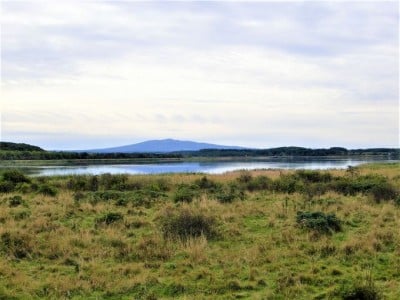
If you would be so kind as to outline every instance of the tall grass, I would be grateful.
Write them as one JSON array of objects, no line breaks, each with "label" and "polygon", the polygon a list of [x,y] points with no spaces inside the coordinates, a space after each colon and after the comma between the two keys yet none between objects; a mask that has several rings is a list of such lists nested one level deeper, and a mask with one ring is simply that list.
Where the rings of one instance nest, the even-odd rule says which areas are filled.
[{"label": "tall grass", "polygon": [[[0,299],[120,299],[236,299],[350,299],[370,297],[389,299],[400,299],[400,286],[398,278],[400,261],[400,207],[396,204],[399,194],[398,168],[384,166],[360,167],[350,172],[335,170],[327,172],[305,171],[272,171],[236,172],[219,175],[184,174],[145,176],[75,176],[40,178],[32,178],[12,173],[0,177],[0,186],[11,187],[0,190]],[[194,197],[176,199],[183,187]],[[43,187],[55,189],[57,193],[48,193]],[[370,280],[365,279],[366,268],[371,273]]]}]

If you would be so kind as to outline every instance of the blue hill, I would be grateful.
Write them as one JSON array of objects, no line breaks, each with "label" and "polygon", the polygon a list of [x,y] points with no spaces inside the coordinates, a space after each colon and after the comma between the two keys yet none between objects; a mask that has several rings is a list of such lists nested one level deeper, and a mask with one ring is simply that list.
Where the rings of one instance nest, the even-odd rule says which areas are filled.
[{"label": "blue hill", "polygon": [[206,143],[203,143],[191,141],[185,141],[170,139],[164,139],[162,140],[151,140],[135,144],[128,145],[110,148],[84,150],[85,152],[96,153],[135,153],[144,152],[161,153],[183,151],[196,151],[204,149],[244,149],[246,148],[235,146],[229,146]]}]

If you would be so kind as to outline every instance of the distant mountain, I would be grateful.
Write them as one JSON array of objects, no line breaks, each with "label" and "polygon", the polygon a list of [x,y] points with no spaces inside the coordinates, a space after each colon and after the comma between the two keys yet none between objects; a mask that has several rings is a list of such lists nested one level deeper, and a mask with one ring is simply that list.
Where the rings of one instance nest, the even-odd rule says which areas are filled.
[{"label": "distant mountain", "polygon": [[157,153],[162,153],[182,151],[196,151],[204,149],[244,149],[246,148],[235,146],[227,146],[207,143],[203,143],[191,141],[185,141],[170,139],[164,139],[162,140],[151,140],[135,144],[128,145],[117,147],[100,149],[84,150],[85,152],[94,153],[142,153],[146,152]]}]

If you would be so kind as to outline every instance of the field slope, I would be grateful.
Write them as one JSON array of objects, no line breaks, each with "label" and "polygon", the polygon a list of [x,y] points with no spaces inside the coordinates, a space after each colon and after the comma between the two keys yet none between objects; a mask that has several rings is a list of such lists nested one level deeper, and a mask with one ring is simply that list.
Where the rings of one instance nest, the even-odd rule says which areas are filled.
[{"label": "field slope", "polygon": [[222,175],[179,174],[173,175],[139,176],[114,175],[29,178],[16,171],[5,171],[0,178],[0,299],[295,299],[400,299],[400,164],[373,164],[345,170],[334,170],[327,172],[305,171],[261,171],[229,173]]}]

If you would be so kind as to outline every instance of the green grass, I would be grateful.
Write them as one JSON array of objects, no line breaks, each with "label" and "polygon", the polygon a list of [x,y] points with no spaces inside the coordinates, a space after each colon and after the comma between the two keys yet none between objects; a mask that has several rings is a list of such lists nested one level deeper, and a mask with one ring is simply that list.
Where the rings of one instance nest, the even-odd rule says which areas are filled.
[{"label": "green grass", "polygon": [[[336,170],[328,172],[260,171],[207,176],[190,174],[135,176],[97,176],[26,178],[18,174],[0,175],[0,183],[5,183],[11,190],[0,193],[0,299],[354,299],[355,295],[371,295],[377,299],[400,299],[400,207],[396,202],[400,188],[399,172],[400,164],[363,165],[352,173]],[[177,193],[182,196],[182,186],[193,190],[190,200],[176,201]],[[389,185],[391,193],[376,202],[376,193]],[[333,219],[340,220],[340,231],[327,227]],[[235,195],[225,201],[222,192]],[[315,187],[325,187],[316,193]]]}]

